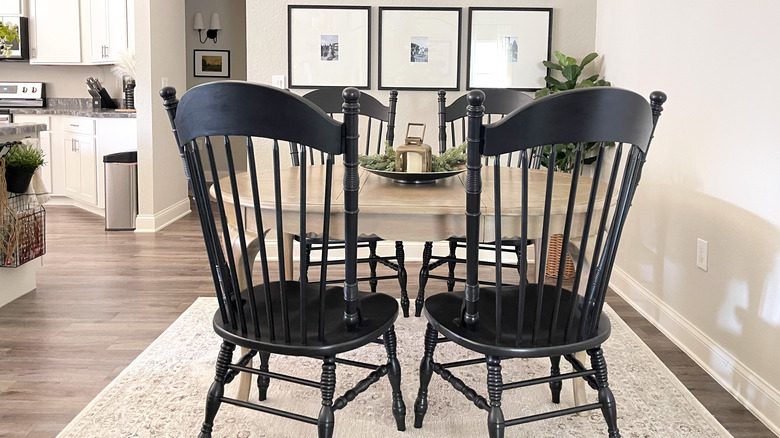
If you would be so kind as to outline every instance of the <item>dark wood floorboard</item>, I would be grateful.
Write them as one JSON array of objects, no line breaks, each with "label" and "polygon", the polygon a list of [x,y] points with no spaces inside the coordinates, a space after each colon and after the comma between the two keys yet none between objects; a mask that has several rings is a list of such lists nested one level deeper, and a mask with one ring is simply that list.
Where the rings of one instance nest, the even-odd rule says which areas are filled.
[{"label": "dark wood floorboard", "polygon": [[[52,206],[47,209],[47,233],[48,253],[38,276],[38,289],[0,308],[0,437],[26,438],[53,437],[199,296],[212,296],[213,290],[196,216],[192,214],[158,233],[104,232],[102,218],[74,207]],[[608,302],[720,422],[737,438],[774,437],[772,433],[673,344],[618,296],[610,293]],[[409,263],[409,292],[416,296],[418,263]],[[443,282],[430,281],[428,289],[432,293],[444,291]]]}]

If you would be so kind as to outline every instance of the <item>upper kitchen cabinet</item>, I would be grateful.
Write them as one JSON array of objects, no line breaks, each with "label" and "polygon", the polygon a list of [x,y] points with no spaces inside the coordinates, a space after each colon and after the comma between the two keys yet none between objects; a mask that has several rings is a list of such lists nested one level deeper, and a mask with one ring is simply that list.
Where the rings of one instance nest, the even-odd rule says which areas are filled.
[{"label": "upper kitchen cabinet", "polygon": [[82,63],[81,52],[81,25],[79,0],[31,0],[30,4],[31,10],[31,43],[30,64],[78,64]]},{"label": "upper kitchen cabinet", "polygon": [[117,61],[119,52],[128,48],[128,39],[127,0],[90,0],[91,32],[91,61],[95,63],[112,63]]},{"label": "upper kitchen cabinet", "polygon": [[32,31],[31,45],[32,49],[30,60],[30,64],[110,64],[117,61],[119,52],[128,48],[128,14],[132,14],[132,9],[128,9],[128,0],[30,0]]},{"label": "upper kitchen cabinet", "polygon": [[0,0],[0,15],[22,15],[22,5],[21,0]]}]

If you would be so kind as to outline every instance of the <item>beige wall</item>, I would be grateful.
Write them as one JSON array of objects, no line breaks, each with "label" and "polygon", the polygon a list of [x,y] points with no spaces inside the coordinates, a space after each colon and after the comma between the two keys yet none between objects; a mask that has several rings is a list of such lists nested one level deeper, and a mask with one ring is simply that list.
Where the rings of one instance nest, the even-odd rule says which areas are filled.
[{"label": "beige wall", "polygon": [[[229,79],[234,80],[246,80],[246,13],[245,0],[230,0],[224,1],[202,0],[186,0],[185,15],[187,74],[187,88],[203,83],[219,80]],[[194,77],[193,50],[230,50],[230,78],[220,78]],[[210,38],[204,43],[200,42],[197,31],[192,28],[195,12],[202,13],[206,27],[210,24],[211,14],[215,12],[219,13],[222,29],[218,31],[216,44]],[[205,38],[205,30],[201,36]]]},{"label": "beige wall", "polygon": [[[669,96],[630,216],[612,284],[748,406],[780,433],[780,375],[777,371],[780,341],[780,173],[776,170],[780,157],[776,127],[780,119],[780,92],[761,83],[780,68],[774,29],[780,6],[775,0],[753,0],[749,7],[736,7],[732,2],[703,0],[687,1],[626,2],[622,0],[598,0],[597,49],[606,56],[603,67],[611,83],[648,95],[654,89],[664,90]],[[696,238],[709,241],[709,268],[706,273],[696,267]]]},{"label": "beige wall", "polygon": [[111,97],[117,99],[123,98],[121,80],[117,79],[110,71],[110,66],[61,66],[31,65],[27,62],[10,62],[2,61],[0,65],[0,81],[16,81],[45,82],[47,97],[66,98],[78,98],[89,99],[91,95],[87,93],[86,78],[91,77],[97,78],[106,89]]},{"label": "beige wall", "polygon": [[[326,0],[287,1],[247,0],[247,78],[251,81],[270,84],[272,75],[287,75],[287,4],[317,5],[334,3]],[[479,6],[544,7],[553,7],[553,50],[560,50],[571,56],[582,57],[594,49],[595,41],[596,0],[573,1],[559,0],[536,1],[520,0],[479,1]],[[400,132],[395,138],[402,137],[408,122],[421,122],[427,125],[425,143],[436,144],[437,110],[437,93],[433,91],[413,91],[401,90],[398,97],[397,128]],[[344,0],[339,5],[372,5],[371,61],[372,89],[364,91],[386,103],[388,98],[388,90],[378,90],[378,6],[389,6],[389,2],[357,0]],[[461,91],[448,92],[448,96],[458,96],[465,93],[466,75],[466,57],[468,6],[473,6],[476,2],[463,0],[454,0],[446,2],[429,2],[425,5],[463,7],[461,81]],[[420,6],[419,2],[412,0],[392,1],[392,6]],[[293,90],[301,94],[309,90]]]}]

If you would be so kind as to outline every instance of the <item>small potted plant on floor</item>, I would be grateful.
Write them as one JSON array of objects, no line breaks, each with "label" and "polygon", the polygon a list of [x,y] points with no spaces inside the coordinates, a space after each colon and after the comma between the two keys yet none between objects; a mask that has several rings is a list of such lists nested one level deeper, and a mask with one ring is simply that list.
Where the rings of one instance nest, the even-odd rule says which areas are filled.
[{"label": "small potted plant on floor", "polygon": [[6,162],[5,177],[8,191],[16,193],[25,193],[27,190],[34,173],[38,168],[44,164],[44,154],[36,145],[19,142],[15,142],[11,149],[3,158]]}]

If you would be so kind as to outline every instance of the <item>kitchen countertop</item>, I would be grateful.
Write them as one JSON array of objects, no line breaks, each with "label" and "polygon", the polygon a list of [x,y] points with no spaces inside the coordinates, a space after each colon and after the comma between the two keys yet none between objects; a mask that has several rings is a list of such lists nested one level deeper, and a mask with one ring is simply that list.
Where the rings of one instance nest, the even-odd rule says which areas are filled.
[{"label": "kitchen countertop", "polygon": [[46,98],[46,107],[40,108],[11,108],[10,113],[15,114],[66,115],[71,116],[97,118],[136,118],[136,112],[132,111],[108,109],[96,109],[92,108],[91,99],[71,98]]},{"label": "kitchen countertop", "polygon": [[10,110],[12,114],[28,114],[51,115],[64,115],[81,117],[100,118],[136,118],[136,112],[119,111],[108,109],[99,110],[91,109],[48,108],[15,108]]},{"label": "kitchen countertop", "polygon": [[29,134],[34,134],[41,131],[45,131],[47,128],[47,124],[27,123],[0,123],[0,138],[10,136]]}]

